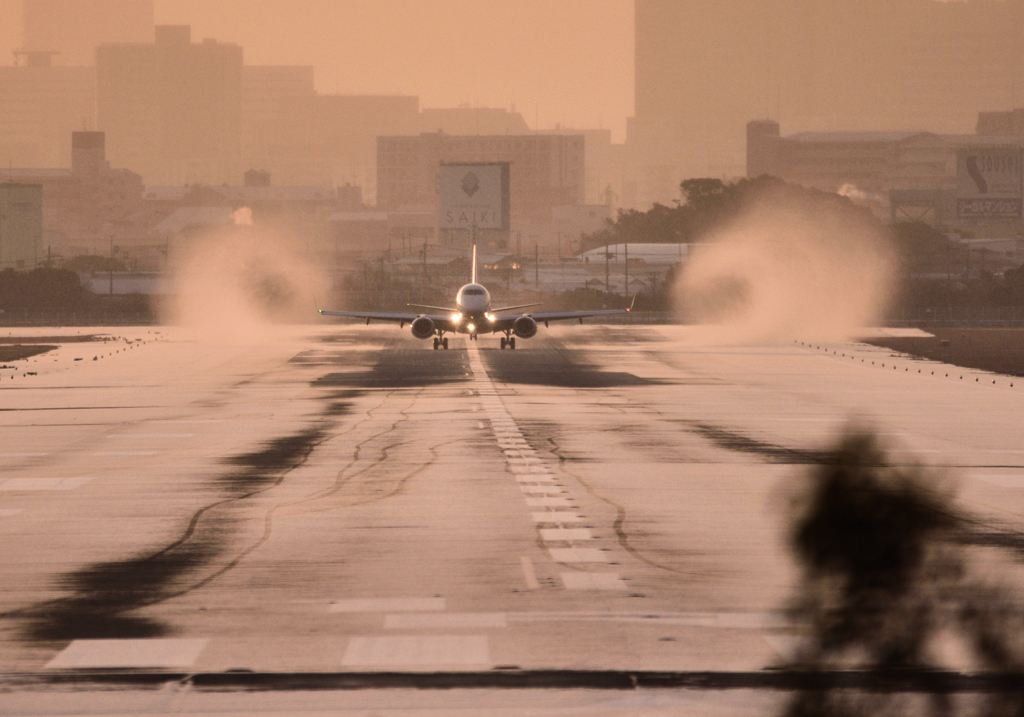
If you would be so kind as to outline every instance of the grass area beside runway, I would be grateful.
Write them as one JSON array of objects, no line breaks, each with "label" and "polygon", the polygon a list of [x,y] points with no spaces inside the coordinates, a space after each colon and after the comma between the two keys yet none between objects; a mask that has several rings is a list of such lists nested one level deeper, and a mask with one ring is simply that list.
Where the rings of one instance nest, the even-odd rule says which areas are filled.
[{"label": "grass area beside runway", "polygon": [[918,357],[960,366],[1016,376],[1024,376],[1024,329],[1014,328],[922,328],[933,336],[926,337],[889,337],[867,339],[866,343]]}]

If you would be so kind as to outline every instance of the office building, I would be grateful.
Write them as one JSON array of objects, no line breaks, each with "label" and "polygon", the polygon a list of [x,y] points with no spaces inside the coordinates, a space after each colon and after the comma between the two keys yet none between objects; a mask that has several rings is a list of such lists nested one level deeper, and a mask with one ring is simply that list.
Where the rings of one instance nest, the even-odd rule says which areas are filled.
[{"label": "office building", "polygon": [[771,118],[796,132],[928,130],[943,134],[970,133],[978,108],[1013,106],[1024,94],[1024,0],[972,0],[968,2],[937,2],[933,0],[860,0],[851,3],[822,0],[731,0],[725,3],[690,0],[636,0],[636,51],[635,116],[628,121],[630,176],[629,202],[641,206],[678,199],[681,179],[704,176],[730,178],[744,175],[744,128],[752,117]]},{"label": "office building", "polygon": [[147,184],[208,184],[239,183],[242,174],[241,155],[242,47],[209,39],[193,44],[189,26],[157,26],[153,43],[102,44],[97,50],[97,125],[107,133],[107,151],[114,164],[130,167],[141,174]]}]

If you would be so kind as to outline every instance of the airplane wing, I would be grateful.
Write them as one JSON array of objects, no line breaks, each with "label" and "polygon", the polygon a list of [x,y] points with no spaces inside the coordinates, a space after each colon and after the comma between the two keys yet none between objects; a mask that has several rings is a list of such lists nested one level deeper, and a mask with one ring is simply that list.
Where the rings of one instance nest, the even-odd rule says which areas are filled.
[{"label": "airplane wing", "polygon": [[363,312],[318,310],[319,314],[327,316],[335,316],[358,319],[365,319],[368,325],[371,321],[397,322],[402,324],[411,323],[422,315],[429,318],[440,327],[446,328],[451,325],[450,316],[446,315],[429,314],[425,315],[412,312],[395,312],[377,311]]},{"label": "airplane wing", "polygon": [[450,314],[459,313],[459,309],[426,305],[412,304],[408,304],[408,306],[416,308],[430,309],[435,310],[446,312],[450,315]]},{"label": "airplane wing", "polygon": [[526,304],[513,306],[499,307],[492,310],[492,313],[496,314],[500,312],[509,311],[517,309],[527,308],[535,306],[540,306],[542,303],[532,303]]},{"label": "airplane wing", "polygon": [[597,316],[618,315],[629,313],[630,309],[621,309],[619,310],[564,311],[555,311],[535,312],[522,314],[499,316],[497,320],[513,320],[521,315],[525,315],[529,316],[539,323],[546,323],[551,321],[574,320]]}]

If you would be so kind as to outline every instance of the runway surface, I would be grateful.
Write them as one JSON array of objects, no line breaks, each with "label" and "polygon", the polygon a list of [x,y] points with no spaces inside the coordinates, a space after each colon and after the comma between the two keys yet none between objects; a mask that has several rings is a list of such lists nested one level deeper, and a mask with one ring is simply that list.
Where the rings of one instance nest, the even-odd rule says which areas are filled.
[{"label": "runway surface", "polygon": [[[785,547],[789,491],[814,454],[853,418],[876,427],[898,458],[942,466],[959,482],[959,504],[997,531],[1017,531],[1024,522],[1024,443],[1020,442],[1024,384],[1011,378],[901,357],[867,344],[703,346],[688,327],[564,327],[500,352],[496,339],[452,340],[450,351],[434,351],[395,329],[345,325],[297,329],[251,344],[196,340],[179,329],[95,329],[118,341],[63,344],[0,375],[0,714],[277,710],[313,714],[327,708],[357,713],[590,714],[764,714],[779,704],[779,693],[742,691],[473,690],[470,676],[560,671],[752,673],[781,663],[799,635],[782,613],[797,578]],[[160,674],[467,674],[459,690],[439,692],[371,688],[348,693],[226,693],[158,679]],[[86,703],[74,675],[157,675],[155,691],[136,686],[93,694]]]}]

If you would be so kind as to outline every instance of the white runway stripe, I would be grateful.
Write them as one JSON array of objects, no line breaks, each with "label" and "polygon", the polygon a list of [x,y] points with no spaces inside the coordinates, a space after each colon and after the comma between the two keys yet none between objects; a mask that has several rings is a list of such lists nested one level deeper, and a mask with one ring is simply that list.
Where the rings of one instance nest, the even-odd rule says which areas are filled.
[{"label": "white runway stripe", "polygon": [[117,668],[179,668],[191,666],[207,644],[207,639],[110,639],[106,640],[75,640],[44,667],[48,669]]},{"label": "white runway stripe", "polygon": [[360,598],[331,601],[329,611],[335,613],[352,613],[379,612],[383,613],[404,612],[432,612],[443,611],[447,608],[445,598],[431,597],[433,598]]},{"label": "white runway stripe", "polygon": [[379,666],[460,666],[465,665],[478,666],[491,664],[487,636],[433,635],[421,636],[351,637],[341,662],[346,667]]},{"label": "white runway stripe", "polygon": [[[532,508],[575,508],[569,491],[555,478],[555,474],[521,432],[499,396],[486,370],[477,347],[470,342],[468,354],[474,385],[480,397],[480,402],[490,422],[492,432],[505,460],[506,469],[514,475],[527,505]],[[562,544],[593,540],[590,528],[564,527],[585,520],[572,511],[531,512],[542,542]],[[590,573],[580,570],[561,574],[564,587],[570,590],[625,590],[627,585],[614,573]],[[549,548],[549,554],[554,562],[580,565],[612,562],[607,552],[593,548]],[[528,589],[539,589],[540,585],[530,558],[523,556],[521,560]],[[420,623],[415,619],[408,622],[399,619],[392,624],[401,626]],[[544,525],[556,525],[561,527],[539,527]]]}]

